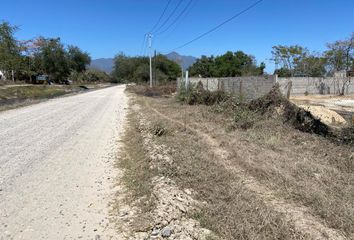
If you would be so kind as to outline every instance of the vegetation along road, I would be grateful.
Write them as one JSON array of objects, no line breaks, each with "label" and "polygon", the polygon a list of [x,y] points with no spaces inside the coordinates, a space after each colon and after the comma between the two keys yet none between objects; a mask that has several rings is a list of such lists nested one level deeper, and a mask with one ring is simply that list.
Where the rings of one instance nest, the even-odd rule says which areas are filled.
[{"label": "vegetation along road", "polygon": [[22,108],[0,112],[0,239],[110,239],[110,232],[113,228],[109,225],[109,212],[107,208],[113,189],[113,165],[115,153],[118,149],[118,142],[124,119],[127,100],[124,91],[124,86],[117,86],[73,96],[61,98]]}]

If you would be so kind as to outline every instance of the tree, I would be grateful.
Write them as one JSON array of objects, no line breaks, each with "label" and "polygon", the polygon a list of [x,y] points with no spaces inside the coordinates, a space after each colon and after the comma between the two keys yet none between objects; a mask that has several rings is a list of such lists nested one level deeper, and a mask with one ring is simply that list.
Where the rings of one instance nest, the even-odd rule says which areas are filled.
[{"label": "tree", "polygon": [[213,56],[209,57],[208,57],[204,55],[200,57],[202,58],[197,59],[197,61],[189,68],[189,72],[191,76],[199,76],[199,75],[203,77],[211,77],[215,75],[214,72],[214,63],[215,61]]},{"label": "tree", "polygon": [[199,59],[189,69],[192,76],[213,77],[233,77],[240,76],[261,75],[264,73],[265,65],[266,64],[262,63],[258,67],[254,56],[248,55],[241,51],[233,52],[229,51],[224,54],[220,56],[214,58],[213,56],[209,57],[203,56]]},{"label": "tree", "polygon": [[350,70],[353,64],[354,60],[354,33],[352,33],[351,37],[345,40],[341,41],[337,41],[333,43],[328,43],[327,46],[328,50],[324,53],[327,60],[328,65],[330,73],[332,73],[332,74],[337,71]]},{"label": "tree", "polygon": [[297,65],[295,69],[295,71],[297,74],[306,76],[311,77],[324,77],[326,74],[326,61],[327,61],[324,57],[312,55],[309,55],[302,59]]},{"label": "tree", "polygon": [[159,54],[156,57],[155,66],[156,70],[155,74],[157,74],[158,78],[157,80],[160,82],[163,81],[173,81],[177,79],[180,74],[180,66],[176,63],[175,62],[168,59],[167,58],[166,56]]},{"label": "tree", "polygon": [[70,73],[70,69],[69,64],[67,60],[67,54],[63,45],[60,41],[60,38],[48,39],[44,40],[43,44],[40,49],[35,55],[36,61],[38,65],[39,62],[40,67],[44,73],[49,75],[50,79],[56,82],[60,83],[68,77]]},{"label": "tree", "polygon": [[[327,44],[328,50],[324,53],[327,60],[327,64],[329,71],[329,73],[333,75],[335,72],[344,71],[348,71],[353,67],[354,63],[354,31],[349,38],[345,40],[335,41],[337,42]],[[337,81],[338,86],[339,84],[340,90],[339,94],[344,95],[346,88],[350,82],[350,78],[343,78]]]},{"label": "tree", "polygon": [[[149,59],[146,57],[129,57],[121,53],[115,57],[115,61],[114,68],[112,73],[112,77],[115,82],[146,82],[150,80]],[[158,76],[157,81],[169,81],[176,80],[180,72],[179,65],[172,61],[167,59],[165,56],[158,54],[153,62],[155,62],[155,66],[152,68],[157,70],[153,72]]]},{"label": "tree", "polygon": [[278,75],[280,77],[290,77],[292,76],[292,72],[288,69],[283,67],[281,68],[279,68],[274,71],[274,74]]},{"label": "tree", "polygon": [[16,26],[12,26],[7,22],[2,22],[0,25],[0,69],[3,70],[7,78],[10,78],[11,74],[14,81],[14,71],[18,71],[20,69],[21,63],[21,54],[19,45],[17,44],[17,40],[15,39],[14,34],[18,29]]},{"label": "tree", "polygon": [[281,71],[282,72],[290,72],[291,76],[295,76],[295,71],[300,62],[302,62],[304,58],[308,55],[308,50],[305,48],[298,45],[288,46],[278,45],[272,47],[272,51],[273,59],[272,59],[275,63],[276,65],[280,65]]},{"label": "tree", "polygon": [[86,66],[90,64],[91,60],[91,59],[88,53],[84,52],[78,47],[70,45],[68,48],[67,54],[69,67],[70,69],[79,73],[83,72],[86,70]]}]

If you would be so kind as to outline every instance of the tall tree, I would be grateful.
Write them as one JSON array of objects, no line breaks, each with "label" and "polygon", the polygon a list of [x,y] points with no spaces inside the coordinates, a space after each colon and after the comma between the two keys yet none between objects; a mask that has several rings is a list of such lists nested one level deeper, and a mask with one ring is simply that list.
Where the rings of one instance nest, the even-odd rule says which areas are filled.
[{"label": "tall tree", "polygon": [[191,76],[197,76],[201,75],[203,77],[232,77],[241,76],[256,75],[260,75],[264,74],[265,64],[261,62],[260,66],[257,66],[254,56],[245,53],[241,51],[233,52],[229,51],[224,54],[220,56],[214,58],[213,56],[209,57],[203,56],[199,59],[190,68]]},{"label": "tall tree", "polygon": [[350,70],[353,64],[354,60],[354,31],[349,38],[345,40],[340,40],[333,43],[328,43],[327,46],[328,50],[324,52],[326,57],[330,73],[332,73],[332,74],[337,71]]},{"label": "tall tree", "polygon": [[68,46],[67,56],[68,58],[68,62],[70,69],[79,73],[83,72],[86,70],[86,66],[91,63],[91,59],[88,53],[86,52],[84,52],[78,47],[70,45],[71,46]]},{"label": "tall tree", "polygon": [[60,38],[55,38],[51,39],[46,39],[43,43],[39,52],[35,56],[40,64],[42,69],[44,73],[49,75],[50,79],[56,82],[60,82],[64,80],[69,76],[70,72],[69,64],[67,60],[67,57],[65,49],[63,45],[60,41]]},{"label": "tall tree", "polygon": [[[325,53],[325,57],[326,57],[330,74],[334,74],[335,72],[342,71],[346,71],[351,70],[354,64],[354,31],[349,38],[345,40],[335,41],[337,42],[327,44],[328,49]],[[344,95],[346,89],[350,82],[350,78],[342,78],[337,80],[336,79],[336,83],[340,89],[339,94]]]},{"label": "tall tree", "polygon": [[[115,61],[114,68],[112,73],[112,77],[115,82],[146,82],[150,79],[149,66],[149,59],[146,57],[129,57],[121,53],[115,57]],[[163,81],[167,81],[176,80],[180,72],[180,68],[174,61],[168,60],[165,56],[161,55],[157,55],[155,60],[156,68],[155,74],[157,74],[159,82]]]},{"label": "tall tree", "polygon": [[296,45],[291,46],[277,45],[278,46],[273,46],[272,51],[273,59],[272,59],[275,63],[276,65],[280,65],[280,67],[284,73],[288,72],[292,77],[293,75],[294,77],[296,68],[299,64],[307,56],[308,56],[308,50],[302,46]]},{"label": "tall tree", "polygon": [[326,74],[326,63],[327,61],[325,57],[313,55],[311,54],[302,59],[297,65],[294,71],[300,75],[302,75],[312,77],[324,77]]},{"label": "tall tree", "polygon": [[211,77],[215,75],[214,72],[214,56],[208,57],[204,55],[200,57],[202,58],[197,59],[197,60],[189,69],[190,75],[193,76],[199,76],[199,75],[203,77]]},{"label": "tall tree", "polygon": [[12,77],[14,81],[14,71],[18,71],[20,69],[21,63],[21,53],[20,48],[14,36],[14,33],[19,29],[15,26],[11,26],[8,22],[2,22],[0,25],[0,69],[4,71],[6,75],[7,79],[8,78]]}]

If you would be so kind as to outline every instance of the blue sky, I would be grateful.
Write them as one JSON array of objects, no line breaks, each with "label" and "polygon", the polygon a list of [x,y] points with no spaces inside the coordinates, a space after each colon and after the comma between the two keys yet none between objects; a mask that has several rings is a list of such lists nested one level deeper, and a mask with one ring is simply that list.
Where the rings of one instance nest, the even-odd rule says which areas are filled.
[{"label": "blue sky", "polygon": [[[141,46],[144,34],[151,29],[156,22],[168,0],[62,0],[58,1],[46,0],[6,0],[1,2],[0,18],[20,27],[20,31],[16,35],[18,39],[30,39],[41,35],[47,37],[60,37],[64,43],[76,45],[91,54],[92,58],[111,57],[121,51],[129,55],[136,55],[141,53]],[[354,0],[265,0],[248,12],[209,35],[190,45],[177,51],[182,54],[195,56],[206,55],[219,55],[229,50],[233,51],[241,50],[256,57],[258,62],[264,61],[267,65],[267,70],[272,71],[274,67],[268,60],[271,56],[271,47],[278,44],[286,45],[297,44],[305,46],[314,51],[321,51],[325,49],[325,43],[348,37],[354,30]],[[164,53],[190,40],[252,4],[256,0],[194,0],[186,15],[166,33],[156,37],[154,41],[154,48]],[[172,0],[166,15],[170,13],[179,0]],[[190,0],[184,0],[179,8],[180,12]]]}]

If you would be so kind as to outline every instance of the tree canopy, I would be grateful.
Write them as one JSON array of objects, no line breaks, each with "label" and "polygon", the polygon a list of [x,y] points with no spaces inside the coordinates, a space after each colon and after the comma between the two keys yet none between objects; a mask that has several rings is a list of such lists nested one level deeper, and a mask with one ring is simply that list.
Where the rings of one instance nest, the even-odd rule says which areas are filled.
[{"label": "tree canopy", "polygon": [[277,74],[281,77],[300,76],[318,77],[331,76],[338,71],[343,71],[354,70],[354,32],[348,39],[336,41],[336,42],[327,44],[327,50],[322,53],[311,53],[308,49],[298,45],[288,46],[278,45],[273,47],[272,53],[275,64],[280,67],[275,70],[275,74]]},{"label": "tree canopy", "polygon": [[[115,82],[148,82],[150,78],[149,58],[145,57],[129,57],[123,54],[124,53],[120,53],[115,57],[114,68],[112,73],[112,77]],[[153,67],[153,77],[154,81],[163,82],[169,81],[176,80],[179,75],[180,71],[179,65],[172,61],[168,59],[163,55],[160,54],[152,59]]]},{"label": "tree canopy", "polygon": [[19,29],[7,22],[2,22],[0,25],[0,68],[5,74],[7,78],[11,79],[30,80],[34,76],[42,74],[48,75],[50,79],[56,82],[61,82],[69,77],[74,72],[82,74],[86,71],[86,66],[92,61],[88,53],[83,51],[78,47],[70,45],[66,46],[61,42],[60,38],[48,38],[40,37],[36,39],[23,41],[19,41],[14,37],[14,33]]},{"label": "tree canopy", "polygon": [[216,57],[212,56],[208,57],[207,56],[203,56],[196,61],[189,69],[191,76],[214,77],[234,77],[239,76],[260,75],[264,74],[265,64],[261,63],[258,67],[255,59],[252,55],[248,55],[241,51],[233,52],[229,51],[224,54]]},{"label": "tree canopy", "polygon": [[19,29],[15,26],[11,26],[8,22],[2,22],[0,25],[0,69],[4,71],[8,78],[9,76],[10,78],[10,72],[14,70],[18,70],[20,68],[21,64],[21,54],[20,47],[17,43],[17,41],[14,36],[14,33]]}]

